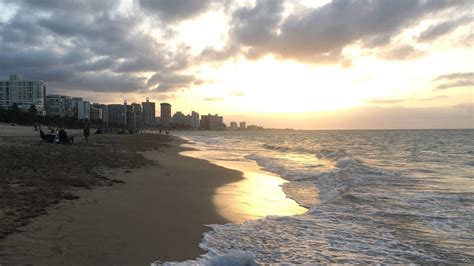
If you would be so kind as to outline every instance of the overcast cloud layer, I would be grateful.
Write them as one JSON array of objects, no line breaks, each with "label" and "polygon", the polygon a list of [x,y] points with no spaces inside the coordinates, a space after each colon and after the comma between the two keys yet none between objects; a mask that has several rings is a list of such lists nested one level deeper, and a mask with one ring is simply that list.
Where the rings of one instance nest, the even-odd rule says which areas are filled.
[{"label": "overcast cloud layer", "polygon": [[[12,17],[0,23],[0,78],[12,73],[22,73],[26,78],[46,80],[50,88],[104,92],[143,92],[149,90],[157,92],[167,92],[204,82],[195,71],[201,64],[211,61],[222,61],[235,56],[244,56],[252,60],[271,53],[283,59],[291,59],[310,64],[344,64],[350,67],[350,59],[342,54],[345,47],[356,44],[379,51],[378,57],[385,60],[405,60],[424,56],[425,52],[413,47],[414,42],[428,43],[454,31],[458,28],[472,22],[472,17],[462,14],[470,4],[467,0],[399,0],[395,1],[335,0],[326,5],[316,8],[303,8],[299,4],[290,14],[285,14],[285,7],[298,1],[270,0],[257,0],[255,5],[240,6],[230,1],[194,0],[140,0],[134,1],[132,9],[122,10],[119,1],[112,0],[90,1],[61,0],[0,0],[6,6],[16,10]],[[211,9],[224,10],[229,18],[228,42],[223,49],[207,48],[196,56],[191,55],[190,47],[192,43],[173,43],[173,27],[183,21],[195,18]],[[392,39],[409,27],[416,26],[422,19],[435,17],[444,12],[457,13],[461,15],[439,21],[414,38],[412,43],[398,43]],[[472,80],[460,79],[446,84],[460,86]],[[161,28],[161,37],[151,33],[153,28]],[[439,89],[447,88],[440,84]]]}]

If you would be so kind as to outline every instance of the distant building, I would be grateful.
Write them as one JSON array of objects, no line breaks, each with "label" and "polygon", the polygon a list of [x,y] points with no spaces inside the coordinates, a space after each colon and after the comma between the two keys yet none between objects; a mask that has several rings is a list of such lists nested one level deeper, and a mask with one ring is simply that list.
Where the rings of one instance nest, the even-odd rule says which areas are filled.
[{"label": "distant building", "polygon": [[215,115],[207,114],[209,115],[205,115],[201,116],[201,121],[200,125],[202,129],[207,130],[221,130],[225,129],[225,125],[223,122],[223,117],[216,114]]},{"label": "distant building", "polygon": [[[142,105],[141,105],[137,103],[132,103],[131,105],[132,109],[131,107],[133,118],[133,128],[142,128],[144,124],[143,119]],[[155,125],[154,108],[154,102],[153,105],[153,115],[152,122],[151,124]]]},{"label": "distant building", "polygon": [[127,103],[125,100],[124,104],[126,107],[126,121],[127,119],[126,124],[129,129],[134,129],[141,128],[143,123],[142,120],[143,120],[142,111],[142,107],[140,104],[134,103],[127,105]]},{"label": "distant building", "polygon": [[143,122],[144,126],[155,126],[155,103],[153,102],[149,102],[149,100],[147,97],[146,102],[142,102],[143,110],[143,115],[142,113],[143,118]]},{"label": "distant building", "polygon": [[239,130],[240,129],[246,129],[246,122],[244,121],[242,122],[240,122]]},{"label": "distant building", "polygon": [[90,118],[90,102],[80,100],[82,101],[76,101],[76,112],[77,118],[78,120],[82,120],[86,118]]},{"label": "distant building", "polygon": [[74,109],[72,105],[72,98],[68,96],[60,95],[47,95],[45,98],[45,106],[46,114],[47,116],[56,117],[73,117],[74,115]]},{"label": "distant building", "polygon": [[109,104],[108,107],[108,120],[109,126],[117,127],[121,127],[126,126],[127,120],[127,106],[122,104]]},{"label": "distant building", "polygon": [[246,129],[249,130],[262,130],[263,128],[262,126],[254,125],[248,125]]},{"label": "distant building", "polygon": [[[92,108],[100,109],[102,115],[101,120],[104,125],[108,125],[108,106],[105,104],[93,103],[91,106],[91,119],[94,119],[94,117],[93,113]],[[95,110],[94,112],[96,112]]]},{"label": "distant building", "polygon": [[234,130],[238,129],[238,125],[237,122],[230,122],[230,129]]},{"label": "distant building", "polygon": [[189,115],[185,115],[181,112],[179,111],[175,113],[172,118],[172,123],[173,127],[178,128],[190,128],[191,126],[191,116]]},{"label": "distant building", "polygon": [[46,89],[44,81],[40,80],[23,80],[22,75],[10,75],[9,80],[0,80],[0,107],[8,108],[16,104],[18,108],[26,111],[33,105],[35,106],[38,114],[41,115],[46,115],[45,106],[45,99]]},{"label": "distant building", "polygon": [[160,104],[161,108],[160,113],[161,127],[164,128],[170,128],[171,122],[171,104],[167,103],[162,103]]},{"label": "distant building", "polygon": [[91,106],[90,109],[90,119],[93,121],[103,121],[103,112],[101,108],[96,108],[98,107]]},{"label": "distant building", "polygon": [[192,111],[191,116],[191,128],[194,129],[199,129],[200,125],[200,117],[199,113],[198,113],[194,111]]},{"label": "distant building", "polygon": [[85,100],[81,97],[72,97],[71,102],[72,111],[73,115],[77,120],[78,117],[78,102],[82,102]]}]

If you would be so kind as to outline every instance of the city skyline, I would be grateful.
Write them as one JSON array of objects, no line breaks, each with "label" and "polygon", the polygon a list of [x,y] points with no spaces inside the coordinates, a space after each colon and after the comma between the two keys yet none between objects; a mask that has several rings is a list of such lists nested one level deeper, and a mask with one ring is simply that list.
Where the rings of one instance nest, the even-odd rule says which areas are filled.
[{"label": "city skyline", "polygon": [[267,128],[326,129],[425,128],[460,128],[473,127],[474,97],[474,55],[472,51],[472,4],[468,1],[350,1],[346,0],[322,1],[291,0],[283,1],[198,1],[191,5],[181,1],[63,1],[59,4],[51,2],[0,0],[0,59],[3,63],[0,77],[18,73],[29,79],[46,81],[48,94],[77,96],[101,103],[139,102],[148,97],[154,102],[172,102],[175,109],[186,113],[199,109],[201,114],[218,113],[224,116],[227,124],[231,121],[246,121],[250,124],[260,124]]}]

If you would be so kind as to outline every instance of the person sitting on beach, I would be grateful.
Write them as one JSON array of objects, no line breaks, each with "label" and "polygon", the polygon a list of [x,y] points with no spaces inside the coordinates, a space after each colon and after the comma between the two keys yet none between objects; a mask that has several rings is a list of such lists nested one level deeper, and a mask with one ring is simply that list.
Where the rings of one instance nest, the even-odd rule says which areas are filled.
[{"label": "person sitting on beach", "polygon": [[64,128],[61,128],[58,133],[58,135],[59,143],[64,144],[72,144],[74,140],[74,137],[69,137],[68,138],[67,133]]}]

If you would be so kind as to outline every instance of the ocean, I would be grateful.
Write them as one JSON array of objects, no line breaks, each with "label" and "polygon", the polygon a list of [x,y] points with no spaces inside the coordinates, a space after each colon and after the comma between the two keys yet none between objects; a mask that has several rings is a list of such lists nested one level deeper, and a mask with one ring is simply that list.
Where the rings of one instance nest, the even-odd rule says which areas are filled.
[{"label": "ocean", "polygon": [[292,216],[269,216],[259,219],[221,225],[212,225],[212,230],[206,233],[200,246],[209,253],[198,260],[253,261],[259,263],[474,263],[474,130],[374,130],[328,131],[263,130],[259,131],[186,131],[172,133],[190,141],[190,145],[200,150],[217,151],[219,158],[207,158],[234,161],[255,161],[262,169],[276,174],[287,181],[281,188],[287,196],[308,209],[306,213]]}]

